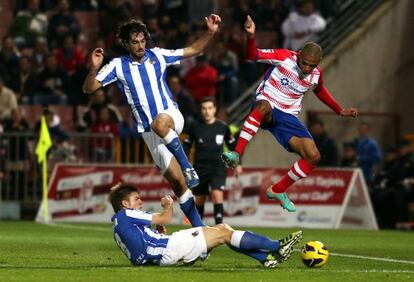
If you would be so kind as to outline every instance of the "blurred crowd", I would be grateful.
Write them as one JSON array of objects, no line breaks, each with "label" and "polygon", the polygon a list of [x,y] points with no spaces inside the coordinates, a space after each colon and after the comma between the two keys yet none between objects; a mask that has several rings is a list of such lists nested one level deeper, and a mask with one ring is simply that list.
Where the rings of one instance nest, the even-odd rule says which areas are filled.
[{"label": "blurred crowd", "polygon": [[[298,1],[278,0],[269,1],[253,0],[236,1],[226,0],[143,0],[139,1],[125,0],[91,0],[79,1],[57,0],[16,0],[7,5],[1,5],[0,9],[4,14],[7,9],[12,9],[13,18],[2,37],[0,53],[0,119],[9,118],[18,105],[67,105],[92,109],[91,104],[99,98],[89,97],[81,92],[81,86],[88,69],[88,54],[96,47],[104,48],[106,62],[125,53],[116,36],[119,25],[132,17],[140,19],[146,23],[152,38],[151,45],[173,49],[188,46],[203,33],[205,28],[204,17],[212,13],[220,14],[223,20],[221,31],[207,52],[200,57],[184,60],[182,64],[169,70],[168,80],[180,107],[190,119],[195,116],[198,101],[207,96],[216,96],[220,108],[224,108],[233,102],[244,89],[256,80],[261,73],[257,65],[245,60],[245,37],[242,26],[247,14],[251,14],[257,24],[258,34],[265,31],[265,41],[272,38],[264,48],[286,47],[296,49],[303,43],[326,27],[325,19],[335,16],[338,1],[322,1],[302,0]],[[126,105],[115,88],[111,88],[98,95],[116,107]],[[84,123],[80,118],[78,129],[91,125],[91,121]],[[100,116],[98,112],[88,117],[96,122]],[[112,121],[119,122],[113,115],[109,115]]]},{"label": "blurred crowd", "polygon": [[365,122],[361,122],[358,127],[358,133],[355,139],[343,143],[341,151],[338,147],[337,142],[327,134],[323,121],[317,120],[310,125],[310,131],[321,154],[321,160],[318,167],[357,167],[361,168],[366,182],[368,186],[371,199],[373,206],[380,228],[395,228],[397,223],[410,222],[414,222],[414,137],[408,137],[399,141],[397,145],[384,148],[381,145],[370,133],[370,124]]}]

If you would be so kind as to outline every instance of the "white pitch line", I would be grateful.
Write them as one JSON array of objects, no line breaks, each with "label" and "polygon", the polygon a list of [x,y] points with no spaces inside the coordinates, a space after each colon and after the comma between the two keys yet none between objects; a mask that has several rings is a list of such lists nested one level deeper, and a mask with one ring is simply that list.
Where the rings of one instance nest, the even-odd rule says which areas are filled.
[{"label": "white pitch line", "polygon": [[[414,261],[404,260],[395,259],[389,258],[376,257],[357,255],[350,254],[332,253],[331,252],[328,254],[332,256],[343,257],[361,259],[379,261],[398,263],[407,264],[413,264],[414,266]],[[49,223],[48,226],[59,227],[71,229],[89,230],[110,232],[112,230],[109,228],[90,227],[84,226],[79,226],[67,224],[63,224]],[[299,251],[300,253],[300,249],[295,249],[295,251]]]},{"label": "white pitch line", "polygon": [[[341,257],[345,257],[352,258],[362,259],[378,261],[393,262],[397,263],[410,264],[414,264],[414,261],[403,260],[387,258],[375,257],[367,256],[355,255],[351,254],[347,254],[335,253],[329,252],[329,255]],[[294,251],[296,251],[300,252],[302,250],[298,249],[294,249]]]},{"label": "white pitch line", "polygon": [[93,231],[100,231],[111,232],[111,228],[103,228],[95,227],[79,226],[75,225],[67,224],[48,223],[47,226],[58,227],[70,229],[90,230]]},{"label": "white pitch line", "polygon": [[341,257],[355,258],[362,259],[379,261],[390,262],[400,263],[407,264],[414,264],[414,261],[403,260],[387,258],[373,257],[357,255],[347,254],[334,253],[330,253],[330,255]]}]

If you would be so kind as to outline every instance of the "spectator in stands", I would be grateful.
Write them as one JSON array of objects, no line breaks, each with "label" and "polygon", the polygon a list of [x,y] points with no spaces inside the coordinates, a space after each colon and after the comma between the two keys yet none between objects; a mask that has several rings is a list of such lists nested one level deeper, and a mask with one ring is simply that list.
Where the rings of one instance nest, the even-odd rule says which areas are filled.
[{"label": "spectator in stands", "polygon": [[11,70],[15,69],[16,65],[19,65],[20,55],[19,51],[15,45],[12,37],[7,35],[3,37],[2,42],[0,53],[0,74],[3,78],[5,85],[9,85],[11,78]]},{"label": "spectator in stands", "polygon": [[174,99],[177,103],[180,111],[185,119],[186,123],[190,123],[194,120],[196,113],[196,106],[193,98],[183,87],[180,78],[177,76],[171,76],[168,80],[169,88]]},{"label": "spectator in stands", "polygon": [[334,139],[328,136],[325,129],[324,124],[321,120],[317,120],[311,124],[310,128],[310,132],[321,155],[320,161],[318,165],[321,167],[333,167],[338,165],[338,151],[336,143]]},{"label": "spectator in stands", "polygon": [[343,167],[358,167],[358,158],[356,148],[356,144],[353,142],[345,142],[343,145],[343,152],[341,161],[340,166]]},{"label": "spectator in stands", "polygon": [[22,117],[20,109],[17,107],[11,111],[11,116],[4,120],[3,124],[4,128],[4,133],[9,133],[12,134],[4,137],[3,141],[7,141],[6,149],[5,164],[11,187],[15,187],[19,191],[16,191],[20,198],[23,197],[21,188],[27,180],[27,172],[30,168],[29,158],[30,159],[28,136],[23,134],[31,131],[26,120]]},{"label": "spectator in stands", "polygon": [[18,12],[14,22],[10,29],[10,33],[14,38],[17,45],[23,47],[34,47],[36,38],[39,36],[45,36],[47,31],[48,20],[46,15],[40,11],[39,6],[39,0],[28,0],[27,5],[27,9]]},{"label": "spectator in stands", "polygon": [[89,128],[92,124],[97,122],[100,112],[104,108],[109,109],[110,121],[118,124],[122,121],[122,117],[118,109],[114,105],[109,102],[104,89],[101,88],[95,91],[95,93],[90,96],[90,103],[87,109],[84,113],[80,115],[80,119],[78,123],[78,129],[82,131]]},{"label": "spectator in stands", "polygon": [[[69,135],[61,128],[60,124],[61,118],[51,110],[48,108],[43,109],[43,114],[45,117],[49,132],[52,139],[54,145],[59,144],[68,140],[69,140]],[[36,132],[40,132],[40,128],[41,122],[40,119],[36,124],[34,128]]]},{"label": "spectator in stands", "polygon": [[67,34],[64,38],[63,44],[63,48],[56,48],[56,58],[59,66],[66,70],[70,76],[71,75],[74,74],[77,69],[85,63],[85,55],[81,49],[77,46],[74,38],[72,34]]},{"label": "spectator in stands", "polygon": [[31,104],[36,91],[38,84],[38,79],[37,75],[33,69],[33,64],[31,58],[24,55],[20,60],[19,64],[19,68],[12,72],[12,77],[10,82],[10,86],[16,94],[18,101],[23,104]]},{"label": "spectator in stands", "polygon": [[11,89],[7,88],[5,85],[2,77],[0,77],[0,121],[7,118],[11,118],[12,116],[12,112],[16,110],[18,106],[16,96]]},{"label": "spectator in stands", "polygon": [[[142,14],[144,18],[144,21],[148,22],[149,19],[153,19],[158,15],[159,1],[155,0],[140,0],[141,4]],[[152,31],[151,34],[152,36]]]},{"label": "spectator in stands", "polygon": [[189,70],[187,74],[185,79],[187,88],[193,97],[197,102],[201,101],[204,97],[211,96],[216,96],[216,85],[218,78],[218,73],[216,69],[210,65],[205,55],[201,55],[196,58],[196,63],[195,67]]},{"label": "spectator in stands", "polygon": [[45,68],[39,75],[39,85],[38,94],[35,95],[34,102],[36,104],[48,105],[51,104],[66,104],[68,98],[68,94],[70,85],[68,73],[63,69],[59,68],[55,56],[51,53],[46,60],[46,64]]},{"label": "spectator in stands", "polygon": [[317,13],[315,9],[315,4],[313,0],[303,0],[299,2],[297,11],[291,12],[286,20],[282,23],[282,31],[285,38],[283,45],[283,47],[288,49],[295,50],[299,50],[306,42],[311,41],[315,41],[316,34],[324,30],[326,26],[326,22],[324,18]]},{"label": "spectator in stands", "polygon": [[110,160],[112,156],[115,140],[113,139],[119,135],[118,124],[111,120],[110,113],[108,107],[103,107],[100,111],[97,121],[91,125],[90,134],[110,134],[113,138],[108,137],[96,136],[91,136],[91,140],[90,144],[91,146],[92,160],[99,162],[104,162]]},{"label": "spectator in stands", "polygon": [[[251,1],[251,6],[250,4],[251,10],[256,11],[250,15],[257,19],[256,24],[257,28],[260,30],[278,31],[282,23],[283,15],[283,8],[284,1],[272,1],[260,0]],[[244,21],[244,17],[242,17],[242,21]]]},{"label": "spectator in stands", "polygon": [[71,0],[71,6],[73,10],[78,11],[78,10],[83,11],[92,11],[96,10],[100,7],[101,1],[99,0]]},{"label": "spectator in stands", "polygon": [[239,94],[239,90],[238,85],[239,85],[238,74],[238,62],[236,54],[229,50],[225,47],[224,43],[218,43],[215,48],[214,56],[212,60],[212,65],[217,69],[218,73],[218,92],[219,96],[217,100],[219,107],[223,105],[227,105],[236,99]]},{"label": "spectator in stands", "polygon": [[50,54],[47,39],[44,37],[38,37],[34,48],[33,59],[33,71],[38,74],[44,69],[48,55]]},{"label": "spectator in stands", "polygon": [[217,13],[218,9],[218,1],[216,0],[190,0],[192,1],[188,1],[188,13],[190,21],[191,22],[196,21],[202,19],[208,15]]},{"label": "spectator in stands", "polygon": [[374,138],[370,136],[370,128],[369,123],[363,122],[358,125],[359,137],[355,141],[357,148],[357,153],[359,165],[363,172],[365,179],[368,184],[371,184],[374,176],[374,171],[375,167],[380,161],[382,156],[381,149],[377,142]]},{"label": "spectator in stands", "polygon": [[155,17],[147,19],[147,28],[151,35],[151,38],[154,43],[158,45],[158,41],[162,40],[163,36],[163,32],[160,28],[158,20],[158,18]]},{"label": "spectator in stands", "polygon": [[377,217],[380,228],[395,228],[396,223],[400,221],[404,221],[408,219],[408,206],[410,202],[414,200],[412,191],[414,187],[414,158],[412,150],[408,141],[404,140],[400,142],[398,150],[391,149],[385,151],[384,162],[380,171],[374,180],[370,194]]},{"label": "spectator in stands", "polygon": [[66,35],[72,35],[75,40],[76,41],[80,32],[80,26],[78,21],[76,17],[71,13],[70,8],[70,2],[67,0],[59,0],[58,2],[57,13],[52,16],[49,23],[48,30],[48,39],[51,47],[54,48],[58,47],[63,41]]},{"label": "spectator in stands", "polygon": [[182,0],[176,0],[174,1],[160,1],[160,13],[164,18],[165,16],[170,19],[174,19],[175,22],[186,23],[188,23],[188,2],[190,1]]},{"label": "spectator in stands", "polygon": [[100,15],[100,26],[101,36],[105,41],[106,45],[111,49],[116,52],[124,52],[121,47],[115,46],[116,39],[116,35],[120,24],[128,20],[131,16],[131,14],[123,0],[105,0],[106,8]]},{"label": "spectator in stands", "polygon": [[372,184],[375,189],[384,189],[388,187],[393,187],[397,185],[400,180],[398,176],[399,174],[398,169],[399,171],[399,157],[397,149],[393,147],[389,147],[384,151],[384,155],[383,162],[379,171],[375,177]]}]

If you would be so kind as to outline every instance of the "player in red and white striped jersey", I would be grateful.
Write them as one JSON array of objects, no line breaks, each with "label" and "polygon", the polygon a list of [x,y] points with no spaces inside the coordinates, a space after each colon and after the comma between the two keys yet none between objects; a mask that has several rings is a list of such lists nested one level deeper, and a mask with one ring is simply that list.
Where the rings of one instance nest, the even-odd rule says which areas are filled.
[{"label": "player in red and white striped jersey", "polygon": [[285,192],[288,187],[298,180],[307,176],[320,160],[320,154],[311,135],[297,116],[301,109],[302,100],[307,90],[313,90],[317,97],[339,115],[346,117],[356,117],[358,112],[356,108],[343,108],[335,100],[323,84],[322,71],[318,66],[322,58],[322,49],[317,43],[306,43],[302,50],[298,52],[285,49],[257,49],[255,41],[255,24],[248,15],[244,27],[248,35],[247,44],[247,59],[265,63],[270,65],[266,72],[262,81],[256,91],[255,103],[253,109],[245,121],[236,146],[235,151],[223,153],[221,158],[229,167],[235,167],[239,162],[239,158],[243,153],[247,145],[260,127],[269,130],[275,137],[281,145],[291,152],[295,152],[301,157],[281,180],[267,189],[268,198],[279,200],[283,208],[292,212],[296,210],[294,205],[288,198]]}]

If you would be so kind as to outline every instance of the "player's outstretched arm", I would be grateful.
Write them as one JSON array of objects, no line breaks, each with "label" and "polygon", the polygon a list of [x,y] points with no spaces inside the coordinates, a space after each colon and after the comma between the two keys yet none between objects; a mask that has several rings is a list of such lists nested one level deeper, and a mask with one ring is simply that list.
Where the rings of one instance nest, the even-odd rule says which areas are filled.
[{"label": "player's outstretched arm", "polygon": [[163,211],[160,213],[154,213],[152,217],[152,223],[156,225],[159,225],[170,224],[172,220],[173,210],[173,199],[168,195],[164,196],[161,200],[161,206],[163,207]]},{"label": "player's outstretched arm", "polygon": [[184,48],[184,52],[183,56],[185,57],[189,57],[193,56],[198,55],[202,52],[218,30],[221,19],[218,15],[212,14],[210,16],[205,18],[206,23],[207,27],[207,32],[188,47]]},{"label": "player's outstretched arm", "polygon": [[93,51],[90,58],[91,62],[91,66],[88,74],[84,81],[83,88],[82,87],[83,92],[88,94],[92,93],[98,89],[102,87],[102,83],[100,81],[96,80],[96,74],[102,63],[104,58],[104,50],[101,48],[97,48],[93,50]]}]

